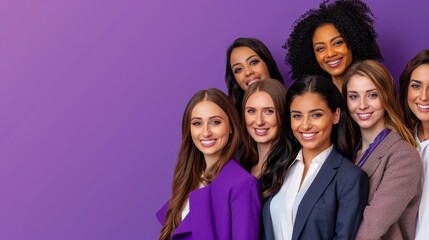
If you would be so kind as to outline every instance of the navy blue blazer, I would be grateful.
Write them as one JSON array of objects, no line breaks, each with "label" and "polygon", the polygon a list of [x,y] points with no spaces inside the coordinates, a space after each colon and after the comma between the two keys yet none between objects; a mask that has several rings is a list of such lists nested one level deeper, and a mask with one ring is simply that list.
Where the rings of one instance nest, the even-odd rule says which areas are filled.
[{"label": "navy blue blazer", "polygon": [[[354,239],[361,222],[363,211],[367,203],[368,191],[368,178],[365,172],[344,157],[334,148],[322,166],[319,172],[305,194],[299,205],[292,234],[292,240],[303,239]],[[263,205],[262,213],[264,232],[264,239],[274,239],[274,235],[270,210],[271,196]]]}]

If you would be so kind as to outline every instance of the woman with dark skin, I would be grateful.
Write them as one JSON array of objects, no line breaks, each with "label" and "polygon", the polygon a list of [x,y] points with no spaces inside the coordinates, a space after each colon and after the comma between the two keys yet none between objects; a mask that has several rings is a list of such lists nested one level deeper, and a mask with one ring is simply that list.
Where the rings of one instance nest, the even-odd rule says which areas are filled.
[{"label": "woman with dark skin", "polygon": [[344,80],[344,76],[345,71],[353,62],[366,59],[383,61],[379,47],[376,41],[377,34],[374,28],[373,14],[366,4],[358,0],[339,0],[334,2],[327,1],[323,1],[320,5],[318,9],[311,9],[298,18],[294,25],[293,30],[283,47],[287,50],[286,59],[286,63],[290,65],[291,69],[291,78],[294,80],[300,79],[306,75],[321,75],[331,79],[341,92]]},{"label": "woman with dark skin", "polygon": [[228,95],[232,100],[238,112],[241,112],[241,106],[244,93],[250,84],[256,81],[270,79],[274,79],[280,81],[284,86],[284,81],[275,61],[267,47],[259,40],[254,38],[237,38],[227,50],[226,59],[226,68],[225,79],[228,91]]}]

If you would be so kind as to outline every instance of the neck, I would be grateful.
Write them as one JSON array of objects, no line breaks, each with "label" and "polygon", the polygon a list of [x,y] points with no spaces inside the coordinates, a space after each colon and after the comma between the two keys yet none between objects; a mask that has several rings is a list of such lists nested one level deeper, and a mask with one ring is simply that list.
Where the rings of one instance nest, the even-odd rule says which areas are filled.
[{"label": "neck", "polygon": [[424,121],[426,122],[420,122],[422,123],[418,125],[417,131],[417,135],[419,138],[419,139],[421,142],[429,139],[429,121]]},{"label": "neck", "polygon": [[262,175],[263,171],[263,166],[267,158],[268,153],[271,147],[271,144],[257,144],[258,152],[258,163],[252,167],[251,171],[252,175],[256,177],[260,177]]},{"label": "neck", "polygon": [[372,129],[371,130],[367,129],[361,129],[362,144],[361,149],[362,152],[365,152],[368,148],[371,143],[373,143],[378,134],[385,128],[384,124],[381,128],[376,130],[376,131]]},{"label": "neck", "polygon": [[204,158],[206,165],[205,170],[204,168],[204,172],[205,172],[213,166],[218,160],[220,156],[206,156],[205,154]]},{"label": "neck", "polygon": [[332,76],[332,80],[334,84],[339,90],[341,92],[342,92],[342,88],[343,86],[344,80],[343,76],[338,76],[336,77]]}]

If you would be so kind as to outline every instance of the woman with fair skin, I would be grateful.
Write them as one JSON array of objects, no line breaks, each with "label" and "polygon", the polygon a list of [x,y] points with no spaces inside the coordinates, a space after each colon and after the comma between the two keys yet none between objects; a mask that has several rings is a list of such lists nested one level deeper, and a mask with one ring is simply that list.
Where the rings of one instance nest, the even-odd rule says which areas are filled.
[{"label": "woman with fair skin", "polygon": [[266,159],[273,143],[277,142],[279,138],[279,130],[282,126],[281,116],[283,116],[285,107],[284,104],[286,95],[286,91],[283,85],[278,80],[269,79],[264,81],[260,81],[250,85],[243,98],[243,108],[242,112],[243,120],[243,143],[242,154],[240,158],[240,162],[243,167],[251,172],[252,175],[258,178],[262,175],[266,166]]},{"label": "woman with fair skin", "polygon": [[405,126],[402,119],[402,111],[398,108],[399,101],[393,78],[385,67],[377,61],[367,60],[353,64],[347,71],[343,88],[344,97],[347,102],[348,111],[352,119],[355,130],[351,137],[355,142],[355,149],[353,157],[353,162],[367,173],[370,181],[368,203],[364,211],[363,219],[356,238],[364,240],[373,239],[414,239],[416,226],[417,213],[421,195],[421,186],[420,182],[422,170],[420,158],[415,148],[415,141],[411,133]]},{"label": "woman with fair skin", "polygon": [[227,50],[226,67],[225,80],[227,85],[229,97],[232,99],[238,112],[241,112],[241,106],[244,93],[251,84],[257,81],[269,79],[271,78],[280,81],[284,86],[284,81],[275,61],[267,47],[262,42],[257,39],[251,38],[237,38]]},{"label": "woman with fair skin", "polygon": [[295,80],[299,79],[306,75],[321,75],[331,79],[341,92],[344,79],[344,73],[351,63],[357,61],[365,59],[382,60],[379,48],[376,41],[377,35],[374,29],[374,25],[373,14],[367,5],[359,0],[339,0],[331,3],[330,1],[323,1],[318,9],[313,9],[308,11],[301,16],[296,23],[293,30],[284,46],[287,50],[286,62],[291,66],[292,79]]},{"label": "woman with fair skin", "polygon": [[240,128],[238,115],[232,102],[222,91],[213,89],[201,90],[192,97],[185,110],[182,122],[182,143],[176,165],[174,176],[171,199],[158,211],[157,216],[163,226],[161,230],[160,239],[258,239],[259,229],[260,205],[257,180],[241,167],[233,157],[239,144],[240,134]]},{"label": "woman with fair skin", "polygon": [[402,108],[404,110],[405,122],[408,128],[412,130],[423,165],[423,176],[422,180],[423,186],[422,197],[419,209],[416,233],[416,239],[419,240],[427,239],[429,235],[429,205],[429,173],[428,169],[429,161],[429,50],[421,50],[407,65],[400,77],[400,96]]},{"label": "woman with fair skin", "polygon": [[263,191],[262,197],[265,201],[262,213],[265,239],[354,239],[361,220],[362,213],[366,203],[368,188],[368,180],[366,174],[345,157],[351,154],[351,145],[348,139],[347,116],[344,111],[345,105],[339,91],[332,82],[322,76],[308,76],[291,84],[286,96],[286,107],[284,119],[285,130],[280,133],[281,138],[286,140],[279,141],[273,148],[268,158],[268,165],[266,171],[261,179]]}]

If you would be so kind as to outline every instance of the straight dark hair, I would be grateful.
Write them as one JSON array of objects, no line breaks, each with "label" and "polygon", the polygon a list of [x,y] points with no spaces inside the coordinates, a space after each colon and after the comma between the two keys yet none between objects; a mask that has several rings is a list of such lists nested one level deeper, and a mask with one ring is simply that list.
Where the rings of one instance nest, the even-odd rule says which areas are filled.
[{"label": "straight dark hair", "polygon": [[284,129],[281,134],[281,139],[273,148],[267,159],[267,169],[261,179],[262,185],[262,191],[261,198],[264,200],[276,194],[281,188],[284,182],[288,168],[295,159],[299,151],[302,147],[298,140],[294,137],[290,120],[291,117],[290,108],[292,102],[296,96],[301,96],[307,93],[314,93],[320,95],[331,111],[334,112],[340,108],[340,116],[339,123],[333,125],[330,139],[336,149],[346,158],[351,159],[352,153],[352,143],[349,138],[350,134],[350,121],[346,111],[346,105],[338,88],[334,85],[332,81],[322,76],[314,75],[310,76],[306,76],[292,84],[287,91],[284,116]]}]

